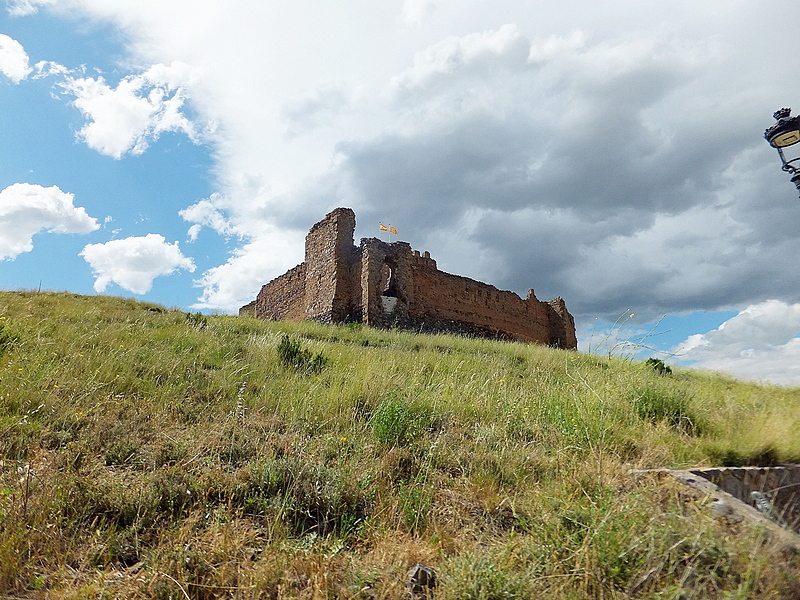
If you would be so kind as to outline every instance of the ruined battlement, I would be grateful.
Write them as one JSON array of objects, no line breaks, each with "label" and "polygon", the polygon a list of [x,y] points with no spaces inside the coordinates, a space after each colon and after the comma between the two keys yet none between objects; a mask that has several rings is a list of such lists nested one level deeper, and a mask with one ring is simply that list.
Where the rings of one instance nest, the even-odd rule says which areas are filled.
[{"label": "ruined battlement", "polygon": [[354,246],[355,214],[350,208],[337,208],[312,227],[306,238],[304,262],[263,286],[256,299],[240,309],[240,314],[273,320],[314,320],[339,323],[359,322],[376,327],[399,327],[431,332],[457,332],[499,339],[510,339],[572,349],[577,348],[574,321],[561,297],[545,302],[539,301],[531,288],[524,300],[515,293],[464,277],[440,271],[428,252],[419,253],[406,242],[388,243],[376,238],[362,238],[359,246]]}]

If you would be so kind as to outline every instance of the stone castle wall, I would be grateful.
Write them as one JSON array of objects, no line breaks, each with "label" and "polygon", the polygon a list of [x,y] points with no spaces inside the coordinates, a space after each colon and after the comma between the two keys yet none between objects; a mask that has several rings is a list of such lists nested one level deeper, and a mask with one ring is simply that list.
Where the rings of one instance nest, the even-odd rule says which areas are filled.
[{"label": "stone castle wall", "polygon": [[451,331],[496,338],[542,343],[564,348],[577,348],[574,322],[561,298],[541,303],[530,290],[527,298],[468,278],[441,272],[427,252],[420,254],[404,242],[387,243],[375,238],[362,239],[359,247],[354,246],[355,215],[352,210],[341,208],[332,212],[312,228],[306,238],[306,261],[262,287],[255,301],[243,307],[239,313],[274,320],[295,320],[312,319],[328,322],[359,322],[378,327],[403,327],[426,331]]},{"label": "stone castle wall", "polygon": [[[507,336],[517,339],[547,339],[552,345],[573,347],[567,336],[561,335],[562,340],[557,343],[558,321],[563,317],[552,314],[553,309],[548,303],[537,301],[531,290],[525,300],[513,292],[500,290],[495,287],[464,277],[449,274],[433,269],[416,269],[414,275],[415,297],[415,311],[423,320],[465,322],[499,337]],[[574,324],[570,322],[570,327],[574,332]]]},{"label": "stone castle wall", "polygon": [[306,268],[306,263],[304,262],[263,286],[254,302],[240,309],[240,313],[252,305],[250,311],[253,317],[271,320],[284,320],[299,321],[305,319]]}]

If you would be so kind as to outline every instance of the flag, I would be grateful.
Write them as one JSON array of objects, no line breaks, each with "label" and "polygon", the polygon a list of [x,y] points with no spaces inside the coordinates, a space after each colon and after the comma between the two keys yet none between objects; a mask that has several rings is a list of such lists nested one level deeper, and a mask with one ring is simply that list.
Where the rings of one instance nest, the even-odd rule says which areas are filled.
[{"label": "flag", "polygon": [[389,228],[388,228],[384,225],[381,223],[379,226],[381,231],[389,231]]},{"label": "flag", "polygon": [[392,234],[398,235],[398,233],[396,229],[394,227],[390,226],[389,227],[389,232]]}]

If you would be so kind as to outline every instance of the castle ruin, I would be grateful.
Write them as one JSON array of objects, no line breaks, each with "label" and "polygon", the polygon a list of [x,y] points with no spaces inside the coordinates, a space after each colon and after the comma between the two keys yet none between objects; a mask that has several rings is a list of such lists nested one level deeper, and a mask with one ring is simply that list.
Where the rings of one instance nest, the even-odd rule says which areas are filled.
[{"label": "castle ruin", "polygon": [[561,297],[545,302],[537,300],[532,289],[524,300],[512,291],[502,291],[491,285],[440,271],[428,252],[420,253],[405,242],[388,243],[376,238],[362,238],[359,247],[354,246],[355,214],[350,208],[337,208],[312,227],[305,239],[305,261],[262,287],[256,299],[240,309],[239,314],[272,320],[313,320],[338,323],[360,322],[373,327],[400,327],[426,332],[453,332],[492,338],[531,342],[569,349],[577,348],[574,320]]}]

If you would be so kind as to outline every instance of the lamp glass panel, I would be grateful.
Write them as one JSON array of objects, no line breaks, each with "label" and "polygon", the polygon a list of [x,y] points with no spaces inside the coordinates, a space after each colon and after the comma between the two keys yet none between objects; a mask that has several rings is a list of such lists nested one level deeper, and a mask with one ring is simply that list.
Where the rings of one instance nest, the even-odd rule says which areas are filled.
[{"label": "lamp glass panel", "polygon": [[778,148],[782,156],[782,161],[786,164],[790,164],[796,169],[800,168],[800,143],[795,143],[787,146],[779,147]]},{"label": "lamp glass panel", "polygon": [[781,148],[793,145],[800,142],[800,130],[794,130],[781,133],[772,138],[771,142],[773,146]]}]

